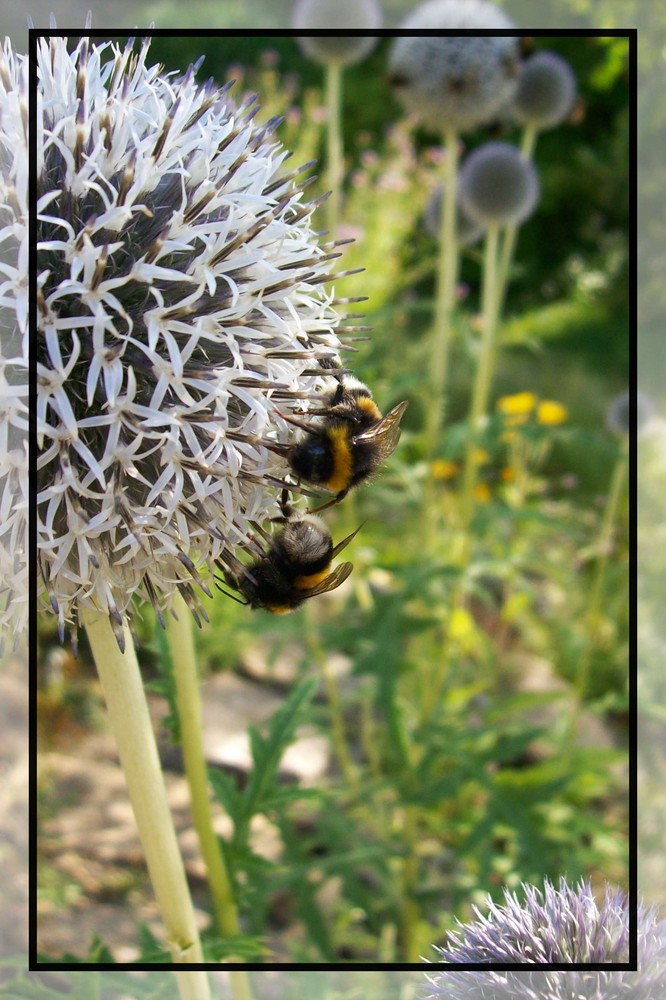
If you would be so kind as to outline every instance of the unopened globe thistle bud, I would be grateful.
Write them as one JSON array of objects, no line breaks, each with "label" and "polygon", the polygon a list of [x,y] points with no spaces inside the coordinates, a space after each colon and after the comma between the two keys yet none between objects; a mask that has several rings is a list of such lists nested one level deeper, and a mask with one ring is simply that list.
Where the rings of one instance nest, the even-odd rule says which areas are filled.
[{"label": "unopened globe thistle bud", "polygon": [[[572,888],[563,877],[557,889],[546,880],[543,891],[523,884],[523,901],[505,889],[505,904],[497,905],[488,900],[489,910],[485,917],[475,908],[478,919],[450,933],[448,947],[436,949],[438,962],[453,966],[460,963],[522,965],[533,963],[598,965],[629,962],[629,897],[622,891],[607,887],[601,904],[596,900],[589,883],[583,882]],[[658,921],[656,908],[638,904],[638,970],[633,972],[604,970],[534,971],[523,968],[516,972],[473,971],[457,972],[447,968],[427,976],[430,987],[423,1000],[537,1000],[628,1000],[656,998],[666,993],[666,921]]]},{"label": "unopened globe thistle bud", "polygon": [[28,279],[28,60],[14,54],[7,39],[0,50],[0,445],[0,656],[6,644],[16,647],[25,634],[28,614],[28,593],[27,534],[29,501],[28,478]]},{"label": "unopened globe thistle bud", "polygon": [[516,37],[446,36],[436,34],[437,30],[510,29],[515,25],[497,6],[485,0],[431,0],[418,7],[402,24],[402,28],[429,32],[421,36],[402,35],[395,40],[389,60],[389,81],[408,112],[415,113],[428,128],[441,133],[446,130],[468,131],[492,120],[513,97],[519,72],[519,45]]},{"label": "unopened globe thistle bud", "polygon": [[519,123],[542,130],[554,127],[562,122],[571,111],[576,95],[576,83],[573,71],[569,63],[554,52],[539,52],[526,59],[522,65],[517,87],[511,107],[512,115]]},{"label": "unopened globe thistle bud", "polygon": [[38,44],[37,193],[38,554],[45,594],[62,627],[84,607],[107,613],[117,632],[130,615],[133,595],[149,599],[160,617],[177,590],[196,614],[215,565],[233,562],[235,549],[253,545],[252,523],[277,514],[280,484],[289,468],[264,442],[289,443],[294,432],[282,416],[317,400],[325,384],[320,364],[338,360],[340,319],[329,291],[331,253],[319,245],[310,220],[316,204],[306,203],[293,175],[279,173],[286,154],[274,137],[275,120],[256,125],[252,99],[239,108],[212,81],[200,86],[192,68],[177,78],[147,64],[149,39],[140,46],[93,45],[83,37],[70,53],[66,38],[53,37]]},{"label": "unopened globe thistle bud", "polygon": [[[484,233],[485,227],[470,217],[459,199],[456,204],[456,242],[461,247],[470,246],[479,241]],[[440,223],[443,189],[441,185],[435,189],[426,206],[424,219],[426,229],[430,235],[437,239],[440,234]]]},{"label": "unopened globe thistle bud", "polygon": [[361,61],[374,47],[377,40],[375,35],[333,34],[335,30],[375,32],[382,25],[382,12],[377,0],[329,0],[298,0],[293,9],[292,26],[298,30],[329,30],[330,34],[315,36],[297,36],[296,41],[306,56],[323,64],[332,63],[343,67]]},{"label": "unopened globe thistle bud", "polygon": [[523,158],[515,147],[507,143],[491,142],[480,146],[468,156],[461,169],[459,189],[461,202],[466,212],[482,225],[489,226],[495,224],[517,224],[523,222],[533,211],[538,201],[539,185],[536,171],[532,162]]},{"label": "unopened globe thistle bud", "polygon": [[[629,391],[625,391],[613,398],[607,409],[606,422],[610,431],[617,436],[623,437],[631,432],[632,399]],[[637,431],[640,430],[655,413],[655,405],[652,399],[643,392],[636,391],[634,399]]]}]

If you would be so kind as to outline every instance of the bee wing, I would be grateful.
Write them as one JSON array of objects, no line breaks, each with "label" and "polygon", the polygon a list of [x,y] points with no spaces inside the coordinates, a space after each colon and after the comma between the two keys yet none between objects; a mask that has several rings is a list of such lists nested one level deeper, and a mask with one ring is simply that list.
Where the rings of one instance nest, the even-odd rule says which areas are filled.
[{"label": "bee wing", "polygon": [[331,553],[331,558],[333,558],[344,548],[349,544],[358,533],[363,525],[362,524],[353,532],[347,536],[336,545],[333,549]]},{"label": "bee wing", "polygon": [[353,568],[353,564],[349,562],[345,562],[336,567],[326,578],[316,585],[303,592],[307,598],[331,591],[340,586],[349,576]]},{"label": "bee wing", "polygon": [[395,450],[400,436],[400,421],[408,405],[408,401],[403,401],[390,410],[381,420],[366,431],[353,437],[352,443],[374,442],[378,447],[381,460],[385,459]]}]

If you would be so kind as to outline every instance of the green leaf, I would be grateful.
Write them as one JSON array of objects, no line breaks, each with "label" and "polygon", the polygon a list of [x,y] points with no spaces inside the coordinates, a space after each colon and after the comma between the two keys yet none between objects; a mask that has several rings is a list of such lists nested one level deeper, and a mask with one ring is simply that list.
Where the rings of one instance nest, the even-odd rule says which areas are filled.
[{"label": "green leaf", "polygon": [[222,806],[236,826],[241,814],[243,798],[242,794],[238,789],[235,779],[219,767],[208,767],[208,774],[209,781],[216,799]]},{"label": "green leaf", "polygon": [[296,688],[284,705],[280,707],[269,722],[268,734],[264,738],[256,728],[250,727],[249,731],[253,761],[253,767],[239,804],[234,840],[243,842],[247,835],[251,818],[258,813],[268,811],[283,794],[277,795],[277,774],[281,758],[287,748],[295,739],[297,728],[305,718],[307,710],[318,686],[317,678],[310,678]]},{"label": "green leaf", "polygon": [[204,946],[205,960],[218,962],[232,956],[247,962],[260,962],[270,957],[270,948],[261,937],[252,935],[239,935],[232,937],[206,939]]}]

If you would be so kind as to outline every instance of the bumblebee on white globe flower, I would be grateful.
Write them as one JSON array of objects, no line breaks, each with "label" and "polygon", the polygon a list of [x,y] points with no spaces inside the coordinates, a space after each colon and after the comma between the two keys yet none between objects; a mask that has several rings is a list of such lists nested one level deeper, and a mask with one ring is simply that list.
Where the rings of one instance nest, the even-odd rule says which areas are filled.
[{"label": "bumblebee on white globe flower", "polygon": [[177,589],[197,617],[203,613],[197,591],[208,592],[214,566],[236,565],[234,553],[239,547],[260,555],[251,524],[276,515],[289,466],[267,443],[287,444],[295,434],[288,413],[318,407],[330,365],[339,365],[343,319],[327,286],[334,245],[320,246],[310,220],[316,204],[305,202],[294,173],[282,171],[286,153],[274,136],[277,120],[257,125],[252,99],[237,108],[224,87],[197,83],[193,66],[181,77],[147,64],[149,39],[139,47],[98,44],[55,37],[39,42],[37,111],[38,279],[38,531],[39,567],[47,599],[58,616],[61,632],[83,606],[107,612],[118,637],[136,594],[151,601],[160,618]]}]

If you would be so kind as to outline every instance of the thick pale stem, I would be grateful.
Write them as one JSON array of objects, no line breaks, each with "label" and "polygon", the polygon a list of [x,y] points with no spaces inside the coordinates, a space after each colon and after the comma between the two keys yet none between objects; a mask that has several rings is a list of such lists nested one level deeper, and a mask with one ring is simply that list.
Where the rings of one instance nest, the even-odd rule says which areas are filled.
[{"label": "thick pale stem", "polygon": [[[107,615],[86,608],[81,614],[95,661],[129,794],[150,877],[166,931],[167,943],[175,963],[201,963],[203,959],[192,903],[169,807],[143,684],[131,635],[128,628],[124,626],[125,652],[120,652]],[[182,1000],[209,1000],[210,994],[205,972],[192,972],[178,979]]]},{"label": "thick pale stem", "polygon": [[326,73],[327,109],[327,146],[328,185],[331,192],[328,202],[328,226],[330,237],[334,239],[340,222],[343,178],[344,172],[341,115],[342,87],[342,70],[339,65],[328,63]]}]

